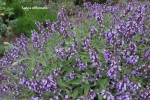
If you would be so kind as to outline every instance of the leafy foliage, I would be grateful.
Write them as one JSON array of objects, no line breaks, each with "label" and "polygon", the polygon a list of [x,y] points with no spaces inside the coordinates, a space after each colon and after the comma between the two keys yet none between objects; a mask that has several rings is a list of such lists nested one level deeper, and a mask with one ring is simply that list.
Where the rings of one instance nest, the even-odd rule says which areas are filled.
[{"label": "leafy foliage", "polygon": [[8,37],[10,38],[15,34],[13,34],[15,26],[16,28],[15,24],[16,20],[11,20],[11,16],[13,16],[14,15],[13,8],[9,7],[8,8],[5,2],[1,2],[0,5],[0,35],[4,37]]},{"label": "leafy foliage", "polygon": [[46,19],[50,19],[51,21],[55,21],[56,19],[56,15],[52,14],[49,10],[41,9],[34,9],[30,10],[26,11],[26,12],[25,16],[18,18],[16,24],[17,27],[15,29],[17,37],[18,35],[19,37],[20,33],[23,33],[27,35],[28,36],[32,35],[30,33],[31,29],[32,31],[35,27],[35,21],[39,21],[43,23],[44,23]]},{"label": "leafy foliage", "polygon": [[3,55],[5,51],[5,49],[3,45],[1,43],[0,45],[0,57],[3,56]]},{"label": "leafy foliage", "polygon": [[22,8],[22,4],[18,2],[11,2],[13,3],[6,5],[8,6],[12,8],[13,8],[14,15],[10,17],[12,18],[10,19],[16,19],[16,18],[24,16],[25,13],[23,9]]},{"label": "leafy foliage", "polygon": [[37,28],[31,32],[31,37],[29,40],[23,33],[21,37],[16,39],[16,43],[14,43],[12,48],[8,51],[0,61],[0,65],[2,69],[2,73],[0,75],[2,82],[0,86],[1,91],[0,94],[4,96],[9,93],[17,99],[25,98],[35,100],[35,99],[70,100],[85,100],[100,100],[104,99],[109,100],[122,100],[129,99],[127,100],[137,99],[146,100],[150,97],[149,82],[150,57],[149,38],[150,38],[149,31],[149,12],[150,4],[140,4],[137,2],[133,2],[122,4],[126,9],[121,9],[119,5],[113,6],[109,6],[97,4],[93,4],[89,3],[84,3],[84,10],[80,9],[77,9],[77,18],[74,23],[69,22],[66,10],[62,8],[57,17],[57,22],[51,22],[47,19],[45,23],[36,22],[35,24]]}]

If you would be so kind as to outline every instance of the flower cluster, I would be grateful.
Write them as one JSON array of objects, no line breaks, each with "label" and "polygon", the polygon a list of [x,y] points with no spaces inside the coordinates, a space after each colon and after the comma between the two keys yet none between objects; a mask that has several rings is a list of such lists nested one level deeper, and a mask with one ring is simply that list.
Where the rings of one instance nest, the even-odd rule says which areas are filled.
[{"label": "flower cluster", "polygon": [[21,37],[16,39],[16,43],[13,45],[17,45],[15,46],[19,47],[19,50],[20,48],[23,52],[27,52],[28,56],[30,54],[29,45],[29,41],[25,35],[23,34],[20,36]]},{"label": "flower cluster", "polygon": [[127,63],[134,64],[138,62],[139,56],[135,55],[137,56],[131,56],[128,58],[127,59]]},{"label": "flower cluster", "polygon": [[107,62],[110,62],[112,58],[112,55],[110,50],[104,49],[103,54],[105,58],[106,63]]},{"label": "flower cluster", "polygon": [[119,73],[121,70],[121,66],[114,65],[108,70],[107,74],[110,78],[111,79],[117,79],[119,77]]},{"label": "flower cluster", "polygon": [[101,66],[101,62],[99,60],[99,56],[97,52],[91,49],[89,51],[90,58],[92,61],[92,65],[95,66]]},{"label": "flower cluster", "polygon": [[105,34],[106,42],[112,45],[112,46],[115,45],[117,44],[115,44],[117,40],[118,34],[116,30],[112,30],[112,29]]},{"label": "flower cluster", "polygon": [[55,46],[55,51],[59,56],[59,58],[63,60],[65,56],[65,50],[58,46],[56,48]]},{"label": "flower cluster", "polygon": [[148,50],[145,50],[144,55],[143,53],[144,60],[150,61],[150,49],[146,49]]},{"label": "flower cluster", "polygon": [[96,34],[97,32],[98,34],[98,30],[94,27],[96,26],[91,26],[91,37],[92,35],[95,36]]},{"label": "flower cluster", "polygon": [[57,88],[57,81],[50,75],[46,77],[41,80],[36,79],[32,78],[30,79],[26,79],[24,78],[20,79],[20,83],[19,81],[20,84],[28,87],[29,89],[38,93],[41,95],[42,95],[47,92],[52,93],[54,93],[55,95]]},{"label": "flower cluster", "polygon": [[70,79],[75,79],[77,76],[75,72],[74,71],[70,73],[69,76]]},{"label": "flower cluster", "polygon": [[150,98],[150,90],[141,90],[140,93],[140,99],[145,99],[145,100]]},{"label": "flower cluster", "polygon": [[0,95],[3,95],[9,93],[13,93],[13,95],[19,95],[20,93],[20,89],[21,91],[20,87],[17,87],[19,86],[15,83],[11,83],[13,84],[6,84],[1,86],[1,91]]},{"label": "flower cluster", "polygon": [[114,100],[114,96],[108,91],[104,90],[101,92],[101,96],[102,95],[104,99],[110,100]]},{"label": "flower cluster", "polygon": [[13,65],[15,61],[21,54],[21,52],[16,48],[12,48],[11,50],[6,53],[5,53],[4,57],[0,60],[0,67],[2,67],[13,66]]},{"label": "flower cluster", "polygon": [[[127,90],[130,94],[135,93],[135,91],[141,87],[141,84],[140,83],[136,83],[129,81],[131,80],[126,79],[122,81],[121,81],[116,84],[117,92],[118,95],[124,95],[122,94],[126,93]],[[129,92],[128,90],[129,88]]]},{"label": "flower cluster", "polygon": [[96,98],[97,93],[91,89],[88,93],[87,98],[87,100],[94,100],[95,96]]},{"label": "flower cluster", "polygon": [[34,31],[36,30],[32,31],[32,41],[34,48],[39,50],[41,53],[44,49],[44,44],[40,41],[40,37],[36,31]]},{"label": "flower cluster", "polygon": [[135,76],[142,75],[144,74],[144,78],[148,78],[150,73],[149,71],[150,67],[150,66],[143,65],[137,68],[136,66],[134,69],[131,73],[133,75],[137,75]]},{"label": "flower cluster", "polygon": [[91,41],[89,37],[85,37],[87,38],[83,40],[82,45],[84,50],[89,50],[91,43]]},{"label": "flower cluster", "polygon": [[77,59],[77,63],[78,61],[77,66],[79,66],[79,70],[84,70],[86,67],[87,69],[87,65],[88,66],[86,61],[85,63],[83,62],[79,59]]},{"label": "flower cluster", "polygon": [[65,59],[70,59],[71,57],[75,55],[76,51],[73,46],[75,45],[69,45],[68,49],[66,49],[66,50],[58,46],[55,47],[55,51],[57,55],[58,55],[60,59],[64,60]]}]

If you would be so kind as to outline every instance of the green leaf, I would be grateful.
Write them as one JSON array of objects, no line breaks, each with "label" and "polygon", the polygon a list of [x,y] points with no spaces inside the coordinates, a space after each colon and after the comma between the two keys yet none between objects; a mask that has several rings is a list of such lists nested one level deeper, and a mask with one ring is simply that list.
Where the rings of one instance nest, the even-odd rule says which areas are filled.
[{"label": "green leaf", "polygon": [[74,68],[71,67],[67,68],[65,73],[64,76],[68,76],[73,70],[73,69]]},{"label": "green leaf", "polygon": [[38,60],[43,66],[47,66],[46,62],[43,56],[41,55],[38,59]]},{"label": "green leaf", "polygon": [[61,78],[60,76],[58,79],[58,85],[61,87],[66,88],[64,87],[69,88],[71,89],[71,87],[64,82]]},{"label": "green leaf", "polygon": [[99,93],[98,96],[98,100],[103,100],[103,98]]},{"label": "green leaf", "polygon": [[75,91],[71,94],[71,96],[73,99],[74,100],[77,98],[78,92],[77,90]]},{"label": "green leaf", "polygon": [[100,92],[101,90],[105,90],[107,86],[109,81],[107,80],[109,79],[103,79],[102,78],[98,79],[98,80]]},{"label": "green leaf", "polygon": [[10,12],[8,13],[10,17],[11,16],[15,14],[14,12]]},{"label": "green leaf", "polygon": [[86,72],[93,76],[95,76],[95,75],[91,70],[87,69]]},{"label": "green leaf", "polygon": [[80,84],[81,84],[82,80],[82,78],[78,78],[71,80],[66,83],[71,84],[77,84],[75,85]]},{"label": "green leaf", "polygon": [[33,73],[31,69],[30,68],[27,72],[27,77],[30,78],[33,76]]},{"label": "green leaf", "polygon": [[84,89],[83,91],[83,86],[81,86],[77,88],[76,87],[75,91],[78,91],[78,95],[83,95]]},{"label": "green leaf", "polygon": [[7,4],[4,2],[2,2],[1,5],[5,6]]},{"label": "green leaf", "polygon": [[30,64],[30,67],[34,67],[36,64],[36,63],[33,59],[29,59],[29,60],[24,61],[24,63],[29,64]]},{"label": "green leaf", "polygon": [[84,85],[83,89],[84,87],[84,94],[85,100],[90,89],[90,85],[86,84],[87,85]]}]

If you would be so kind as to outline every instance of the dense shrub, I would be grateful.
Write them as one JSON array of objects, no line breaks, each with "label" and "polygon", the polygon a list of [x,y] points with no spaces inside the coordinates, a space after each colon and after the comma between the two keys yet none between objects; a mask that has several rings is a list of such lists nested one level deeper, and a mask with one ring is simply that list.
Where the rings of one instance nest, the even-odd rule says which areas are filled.
[{"label": "dense shrub", "polygon": [[23,9],[22,10],[22,6],[20,2],[14,2],[8,5],[9,6],[12,8],[13,8],[14,15],[12,16],[11,17],[11,21],[12,19],[16,19],[16,18],[24,16],[25,13]]},{"label": "dense shrub", "polygon": [[5,51],[5,50],[4,46],[0,43],[0,59],[2,57]]},{"label": "dense shrub", "polygon": [[35,21],[39,21],[43,23],[43,21],[44,23],[46,19],[50,19],[52,22],[55,21],[56,21],[56,15],[51,13],[50,11],[46,9],[47,10],[43,9],[34,9],[30,10],[26,11],[26,12],[25,16],[18,18],[17,23],[16,21],[17,27],[15,28],[16,32],[16,36],[17,34],[19,37],[20,33],[23,33],[29,36],[31,35],[30,32],[31,30],[35,29]]},{"label": "dense shrub", "polygon": [[87,2],[96,3],[94,2],[101,4],[106,3],[107,0],[74,0],[74,4],[77,5],[81,5],[85,2],[83,1]]},{"label": "dense shrub", "polygon": [[150,97],[149,81],[150,75],[149,71],[150,67],[150,45],[149,14],[150,4],[138,4],[138,2],[132,2],[128,4],[124,3],[125,8],[121,9],[119,5],[113,6],[100,5],[98,4],[84,3],[84,11],[78,8],[78,16],[75,23],[68,22],[68,17],[64,8],[58,13],[57,22],[51,23],[48,19],[46,22],[46,27],[44,27],[43,23],[36,22],[37,30],[32,31],[31,39],[29,39],[23,35],[19,38],[16,39],[16,43],[12,44],[14,45],[4,56],[0,61],[0,65],[2,69],[0,76],[1,79],[0,90],[1,97],[9,94],[18,99],[46,100],[83,100],[104,100],[102,99],[111,100],[148,100]]},{"label": "dense shrub", "polygon": [[10,20],[10,18],[13,14],[14,16],[13,8],[9,7],[7,7],[5,2],[0,2],[0,36],[5,37],[9,37],[10,39],[13,35],[13,29],[11,29],[15,27],[15,20]]}]

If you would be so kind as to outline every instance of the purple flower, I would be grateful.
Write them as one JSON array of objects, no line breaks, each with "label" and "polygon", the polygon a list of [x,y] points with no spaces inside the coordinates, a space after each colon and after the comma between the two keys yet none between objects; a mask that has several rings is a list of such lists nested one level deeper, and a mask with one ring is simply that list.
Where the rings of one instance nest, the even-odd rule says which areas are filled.
[{"label": "purple flower", "polygon": [[95,16],[95,18],[98,22],[100,26],[103,26],[103,16],[102,12],[99,13],[98,11]]},{"label": "purple flower", "polygon": [[85,70],[83,69],[87,68],[87,62],[83,63],[85,62],[83,62],[79,59],[77,59],[77,65],[79,66],[79,70]]},{"label": "purple flower", "polygon": [[70,100],[70,97],[67,95],[65,95],[64,100]]},{"label": "purple flower", "polygon": [[88,93],[87,100],[94,100],[94,99],[96,96],[96,92],[95,91],[91,89]]},{"label": "purple flower", "polygon": [[74,27],[72,23],[69,23],[69,28],[71,29],[75,28]]},{"label": "purple flower", "polygon": [[135,65],[134,64],[138,62],[139,56],[135,55],[136,56],[131,56],[128,58],[127,58],[126,62],[127,60],[127,63],[131,64]]},{"label": "purple flower", "polygon": [[112,54],[111,54],[110,50],[104,49],[103,54],[105,58],[106,62],[110,62],[112,58]]},{"label": "purple flower", "polygon": [[18,38],[16,39],[16,43],[14,45],[16,46],[24,52],[26,52],[29,56],[30,52],[29,48],[30,50],[29,45],[29,41],[25,35],[23,34],[21,34],[20,38]]},{"label": "purple flower", "polygon": [[132,95],[131,97],[130,93],[122,95],[121,95],[117,97],[117,100],[132,100]]},{"label": "purple flower", "polygon": [[59,74],[60,70],[60,68],[57,68],[53,70],[54,77],[57,78]]},{"label": "purple flower", "polygon": [[69,76],[70,79],[74,79],[78,76],[74,73],[74,71],[70,73]]},{"label": "purple flower", "polygon": [[76,54],[76,50],[74,49],[72,45],[69,45],[68,49],[66,51],[66,55],[67,59],[69,59],[75,55]]},{"label": "purple flower", "polygon": [[65,59],[65,50],[58,46],[56,46],[55,49],[56,54],[58,55],[61,60]]},{"label": "purple flower", "polygon": [[31,40],[32,38],[32,43],[35,49],[40,50],[38,51],[43,52],[44,48],[44,45],[41,41],[39,34],[34,30],[32,32],[32,36]]},{"label": "purple flower", "polygon": [[35,92],[37,92],[41,94],[42,95],[47,92],[50,92],[55,94],[56,92],[57,87],[57,83],[55,79],[50,75],[40,80],[31,78],[29,79],[22,78],[19,83],[22,85],[26,86],[31,90]]},{"label": "purple flower", "polygon": [[73,37],[74,45],[73,47],[76,49],[78,49],[78,39],[75,37]]},{"label": "purple flower", "polygon": [[54,31],[58,29],[58,27],[56,23],[54,21],[51,25],[51,30]]},{"label": "purple flower", "polygon": [[139,67],[135,67],[132,71],[131,74],[134,75],[139,76],[140,75],[144,75],[145,78],[148,78],[150,73],[149,71],[150,67],[150,66],[143,65]]},{"label": "purple flower", "polygon": [[91,43],[91,39],[89,37],[85,37],[87,38],[81,41],[83,41],[82,44],[84,50],[89,50],[90,48]]},{"label": "purple flower", "polygon": [[99,66],[96,70],[96,80],[102,77],[102,73],[101,72],[102,68],[99,68]]},{"label": "purple flower", "polygon": [[119,35],[118,34],[116,30],[113,30],[111,29],[105,34],[106,42],[112,45],[112,47],[115,43],[116,44],[117,39]]},{"label": "purple flower", "polygon": [[99,56],[97,52],[91,49],[89,49],[89,52],[90,58],[92,61],[92,65],[95,66],[101,66],[101,62],[99,60]]},{"label": "purple flower", "polygon": [[[6,67],[7,66],[8,67],[13,66],[19,63],[20,62],[15,62],[16,58],[17,60],[21,54],[20,50],[17,49],[17,48],[13,48],[10,50],[6,53],[5,53],[3,57],[0,61],[1,66],[0,67]],[[15,64],[14,65],[14,63],[15,63]]]},{"label": "purple flower", "polygon": [[91,2],[86,2],[82,5],[84,5],[84,9],[86,10],[90,10],[89,9],[91,6],[92,5]]},{"label": "purple flower", "polygon": [[146,90],[142,89],[141,91],[140,89],[139,95],[140,93],[140,97],[138,97],[142,100],[149,100],[150,98],[150,90]]},{"label": "purple flower", "polygon": [[95,27],[96,26],[91,26],[91,34],[89,35],[93,36],[97,35],[95,34],[99,32],[98,31]]},{"label": "purple flower", "polygon": [[111,78],[109,79],[118,79],[119,77],[119,73],[121,70],[121,66],[115,65],[114,65],[107,71],[107,75]]},{"label": "purple flower", "polygon": [[84,100],[84,98],[85,97],[81,96],[80,97],[75,100]]},{"label": "purple flower", "polygon": [[129,81],[127,80],[123,80],[125,81],[121,81],[116,84],[117,92],[117,94],[121,94],[127,90],[127,85],[128,87]]},{"label": "purple flower", "polygon": [[115,99],[113,95],[108,91],[104,90],[102,90],[101,95],[102,95],[104,99],[110,100],[114,100]]},{"label": "purple flower", "polygon": [[145,51],[143,55],[144,60],[150,61],[150,49],[149,49],[145,50]]}]

